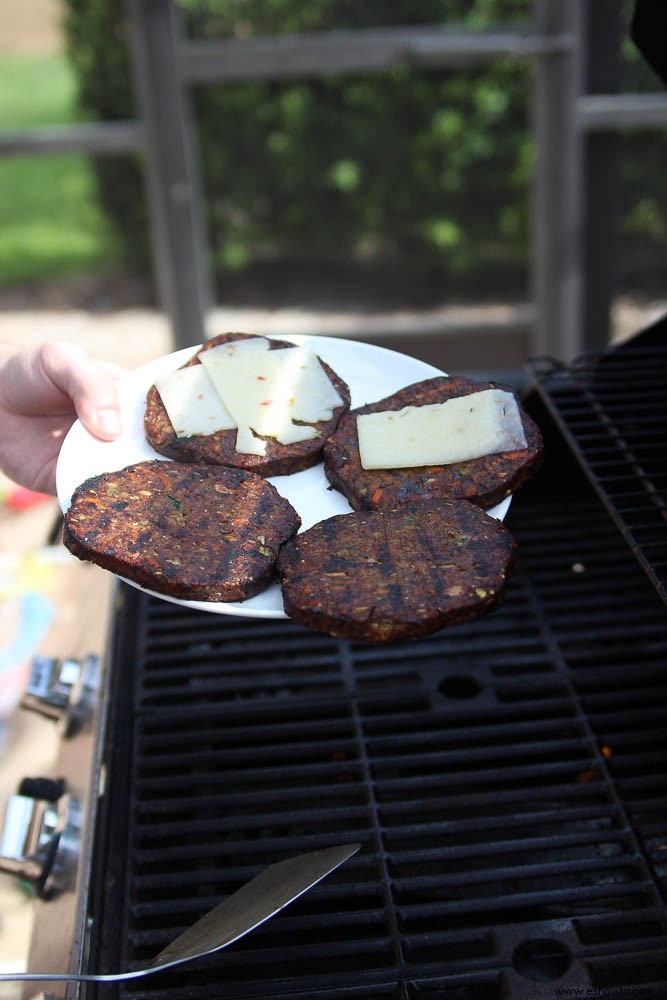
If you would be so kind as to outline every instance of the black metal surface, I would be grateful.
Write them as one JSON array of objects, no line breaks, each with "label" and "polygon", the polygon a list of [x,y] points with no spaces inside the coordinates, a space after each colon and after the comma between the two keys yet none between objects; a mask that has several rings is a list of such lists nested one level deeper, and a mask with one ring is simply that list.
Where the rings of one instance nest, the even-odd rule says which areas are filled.
[{"label": "black metal surface", "polygon": [[584,356],[568,367],[548,359],[536,359],[531,364],[535,385],[605,506],[663,600],[667,601],[667,332],[661,346],[656,344],[630,343],[619,349]]},{"label": "black metal surface", "polygon": [[488,617],[415,643],[378,647],[347,644],[281,621],[251,621],[197,613],[126,590],[119,628],[109,789],[98,840],[100,898],[93,901],[92,968],[129,967],[158,952],[172,937],[267,863],[320,846],[360,840],[362,852],[278,917],[218,957],[117,989],[102,987],[89,996],[136,998],[338,998],[483,1000],[556,996],[555,989],[572,988],[590,996],[627,988],[635,996],[667,996],[667,723],[666,618],[663,604],[568,454],[550,446],[546,469],[514,500],[507,523],[519,541],[520,561],[503,605]]}]

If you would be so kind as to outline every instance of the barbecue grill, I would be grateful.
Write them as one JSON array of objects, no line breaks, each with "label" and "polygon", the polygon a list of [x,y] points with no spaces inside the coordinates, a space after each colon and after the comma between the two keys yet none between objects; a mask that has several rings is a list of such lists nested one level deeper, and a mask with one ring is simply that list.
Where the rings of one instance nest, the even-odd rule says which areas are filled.
[{"label": "barbecue grill", "polygon": [[107,778],[97,815],[86,911],[88,930],[78,965],[100,972],[139,966],[226,895],[274,860],[337,843],[360,842],[361,852],[277,917],[226,951],[144,980],[87,987],[86,998],[320,1000],[467,1000],[606,995],[667,996],[667,638],[665,606],[665,456],[667,351],[638,340],[564,366],[546,358],[529,362],[524,404],[543,430],[547,454],[542,470],[514,498],[506,522],[518,542],[518,563],[502,605],[489,616],[418,641],[378,647],[339,641],[283,620],[227,619],[167,603],[121,584],[109,657],[105,757]]}]

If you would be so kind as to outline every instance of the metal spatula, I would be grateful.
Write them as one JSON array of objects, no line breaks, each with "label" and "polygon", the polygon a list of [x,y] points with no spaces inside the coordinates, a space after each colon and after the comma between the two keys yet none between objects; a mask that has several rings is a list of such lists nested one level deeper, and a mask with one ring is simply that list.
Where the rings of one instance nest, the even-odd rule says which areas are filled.
[{"label": "metal spatula", "polygon": [[15,973],[0,974],[0,981],[53,981],[110,982],[139,978],[213,953],[226,947],[259,926],[315,885],[360,849],[359,843],[323,849],[273,864],[235,892],[180,935],[158,954],[146,967],[132,971],[106,974],[48,973]]}]

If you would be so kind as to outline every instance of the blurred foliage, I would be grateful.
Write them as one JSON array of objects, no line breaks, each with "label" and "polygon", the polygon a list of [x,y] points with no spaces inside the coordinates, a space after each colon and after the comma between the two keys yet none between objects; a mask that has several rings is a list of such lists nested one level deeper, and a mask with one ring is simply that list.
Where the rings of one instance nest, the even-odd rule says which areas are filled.
[{"label": "blurred foliage", "polygon": [[498,24],[526,23],[531,11],[531,0],[383,0],[282,0],[179,0],[179,5],[185,13],[188,32],[191,38],[235,38],[361,28],[427,24],[458,25],[473,29],[485,29]]},{"label": "blurred foliage", "polygon": [[[528,121],[532,70],[528,61],[501,60],[473,70],[415,72],[405,68],[358,76],[214,84],[196,87],[192,95],[205,183],[210,241],[217,273],[239,272],[257,261],[288,259],[360,268],[397,270],[439,288],[525,292],[529,252],[530,193],[533,153]],[[478,30],[529,20],[531,0],[180,0],[187,35],[198,40],[397,25],[439,24]],[[79,81],[81,103],[87,112],[106,121],[133,117],[123,0],[66,0],[68,50]],[[137,261],[147,260],[146,219],[139,165],[127,158],[100,159],[97,166],[102,199]],[[649,192],[656,189],[644,163],[623,166],[634,195],[621,223],[625,237],[665,249],[667,223],[664,208]],[[639,62],[631,52],[626,59],[631,70]]]},{"label": "blurred foliage", "polygon": [[527,197],[531,158],[524,120],[525,69],[503,63],[483,80],[473,80],[471,73],[418,75],[401,68],[378,76],[281,83],[261,82],[199,88],[196,94],[206,186],[209,193],[213,245],[226,267],[245,263],[253,253],[388,264],[398,261],[416,275],[451,276],[488,269],[521,269],[527,241]]}]

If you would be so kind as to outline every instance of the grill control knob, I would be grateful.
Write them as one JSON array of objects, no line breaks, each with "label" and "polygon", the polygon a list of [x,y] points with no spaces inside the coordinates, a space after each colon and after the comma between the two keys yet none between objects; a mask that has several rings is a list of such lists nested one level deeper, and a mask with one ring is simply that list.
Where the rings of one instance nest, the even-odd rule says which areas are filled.
[{"label": "grill control knob", "polygon": [[[70,878],[75,872],[81,828],[81,809],[75,798],[63,790],[60,782],[49,779],[24,779],[19,792],[8,799],[0,839],[0,870],[32,884],[40,897],[47,898],[68,887]],[[29,783],[43,795],[57,794],[57,799],[24,794],[30,787]]]},{"label": "grill control knob", "polygon": [[26,692],[21,701],[22,707],[38,713],[56,721],[65,737],[73,736],[92,714],[99,684],[100,662],[98,655],[88,654],[81,660],[52,658],[39,655],[34,657],[31,663],[30,678]]}]

